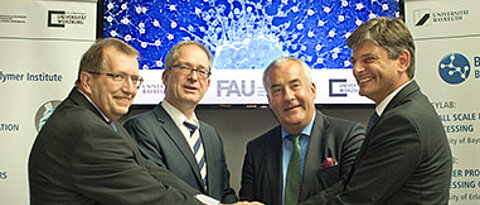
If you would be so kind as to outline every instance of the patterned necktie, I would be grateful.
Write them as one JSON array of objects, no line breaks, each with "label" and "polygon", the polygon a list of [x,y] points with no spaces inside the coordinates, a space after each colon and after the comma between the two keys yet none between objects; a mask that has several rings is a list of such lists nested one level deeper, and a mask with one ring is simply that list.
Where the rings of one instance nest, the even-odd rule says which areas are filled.
[{"label": "patterned necktie", "polygon": [[369,124],[368,122],[366,133],[367,132],[368,134],[373,127],[378,121],[379,120],[379,116],[375,110],[374,112],[370,118],[369,120]]},{"label": "patterned necktie", "polygon": [[284,205],[296,205],[298,201],[300,189],[301,163],[300,145],[299,143],[300,135],[289,135],[288,138],[292,141],[293,145],[292,155],[291,156],[288,167],[286,179],[285,198]]},{"label": "patterned necktie", "polygon": [[207,171],[206,168],[206,164],[204,154],[203,144],[202,143],[199,134],[195,135],[194,134],[198,127],[194,124],[185,121],[184,124],[190,131],[190,137],[189,144],[193,151],[195,156],[196,161],[197,161],[201,177],[202,178],[205,189],[207,188],[207,179],[206,175]]}]

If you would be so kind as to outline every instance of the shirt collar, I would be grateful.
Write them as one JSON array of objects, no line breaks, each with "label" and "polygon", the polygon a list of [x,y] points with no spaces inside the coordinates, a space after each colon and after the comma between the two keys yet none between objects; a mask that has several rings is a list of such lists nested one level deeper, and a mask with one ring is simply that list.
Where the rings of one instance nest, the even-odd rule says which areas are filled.
[{"label": "shirt collar", "polygon": [[194,124],[198,127],[199,127],[199,122],[194,112],[193,115],[192,119],[187,119],[185,115],[179,110],[169,103],[168,101],[164,100],[161,103],[161,105],[172,119],[178,127],[182,126],[185,120],[186,121],[187,121]]},{"label": "shirt collar", "polygon": [[93,105],[101,115],[104,119],[107,122],[111,122],[111,120],[99,109],[95,103],[94,104],[90,97],[86,95],[83,91],[77,88],[77,92],[78,91]]},{"label": "shirt collar", "polygon": [[379,105],[375,107],[376,113],[379,115],[377,116],[381,116],[387,106],[390,102],[398,93],[401,90],[407,85],[411,82],[413,81],[411,80],[405,83],[390,94],[383,100],[379,103]]},{"label": "shirt collar", "polygon": [[[310,123],[299,133],[303,135],[310,136],[311,134],[311,133],[313,126],[314,121],[316,116],[316,112],[315,111],[311,121],[310,122]],[[281,132],[282,138],[283,139],[284,139],[288,136],[292,134],[288,132],[282,127],[281,129],[282,133]]]}]

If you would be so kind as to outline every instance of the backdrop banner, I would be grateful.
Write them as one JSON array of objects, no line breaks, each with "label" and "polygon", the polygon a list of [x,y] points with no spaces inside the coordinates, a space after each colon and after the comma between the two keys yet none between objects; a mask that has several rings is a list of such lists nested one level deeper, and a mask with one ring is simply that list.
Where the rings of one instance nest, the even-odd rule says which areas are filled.
[{"label": "backdrop banner", "polygon": [[96,1],[23,1],[14,0],[10,1],[0,1],[0,86],[1,99],[0,114],[0,204],[29,204],[27,167],[29,153],[33,142],[39,130],[61,100],[63,100],[73,86],[78,72],[78,63],[82,55],[95,40],[96,18]]},{"label": "backdrop banner", "polygon": [[480,5],[478,0],[461,0],[453,1],[443,0],[415,1],[406,1],[406,22],[412,33],[417,47],[416,78],[424,91],[429,97],[433,105],[436,109],[449,139],[454,159],[450,197],[450,204],[480,204],[480,199],[480,146],[480,96],[476,90],[480,87],[480,28],[477,23],[480,18]]}]

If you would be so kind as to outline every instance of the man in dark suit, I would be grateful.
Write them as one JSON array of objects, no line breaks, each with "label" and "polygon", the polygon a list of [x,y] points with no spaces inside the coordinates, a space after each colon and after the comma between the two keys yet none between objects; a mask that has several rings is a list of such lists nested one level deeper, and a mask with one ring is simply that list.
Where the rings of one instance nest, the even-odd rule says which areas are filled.
[{"label": "man in dark suit", "polygon": [[326,116],[319,111],[315,109],[314,100],[316,96],[316,88],[311,79],[310,69],[304,61],[289,57],[281,57],[272,62],[264,72],[263,78],[264,86],[267,91],[269,105],[281,126],[276,127],[252,141],[248,143],[243,166],[240,196],[240,200],[257,200],[266,204],[279,205],[283,204],[289,205],[304,201],[313,195],[339,181],[350,169],[363,140],[365,133],[364,128],[358,123]]},{"label": "man in dark suit", "polygon": [[56,109],[37,136],[30,154],[29,163],[29,173],[30,201],[32,205],[41,204],[170,204],[200,205],[204,203],[215,204],[211,199],[192,188],[169,171],[156,165],[142,156],[135,143],[128,135],[127,131],[115,121],[127,112],[137,92],[137,88],[142,83],[142,79],[138,74],[138,51],[118,39],[108,38],[97,41],[83,56],[81,60],[76,86],[62,103]]},{"label": "man in dark suit", "polygon": [[226,163],[222,140],[216,129],[202,121],[198,120],[194,112],[195,108],[206,92],[210,83],[209,79],[212,59],[210,51],[201,43],[194,41],[183,41],[172,48],[167,55],[165,65],[165,70],[162,75],[163,82],[166,87],[165,99],[160,104],[150,111],[127,120],[124,126],[135,140],[143,154],[157,164],[170,170],[195,189],[222,202],[231,203],[237,201],[234,190],[230,187],[229,178],[229,171]]},{"label": "man in dark suit", "polygon": [[413,78],[414,74],[414,57],[415,49],[412,36],[405,25],[401,20],[382,17],[369,21],[357,28],[348,39],[347,44],[352,50],[353,73],[360,87],[359,94],[375,101],[375,113],[378,117],[372,117],[366,137],[350,175],[344,183],[339,183],[311,198],[306,204],[448,204],[452,167],[452,158],[445,132],[436,112]]}]

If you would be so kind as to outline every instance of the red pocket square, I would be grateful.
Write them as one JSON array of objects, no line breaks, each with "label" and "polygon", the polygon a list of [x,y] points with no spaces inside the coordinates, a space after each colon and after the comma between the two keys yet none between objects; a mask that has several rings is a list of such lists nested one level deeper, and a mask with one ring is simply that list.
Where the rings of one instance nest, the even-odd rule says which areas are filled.
[{"label": "red pocket square", "polygon": [[323,169],[328,168],[339,164],[337,162],[335,159],[329,157],[327,158],[323,161],[321,166],[320,169]]}]

